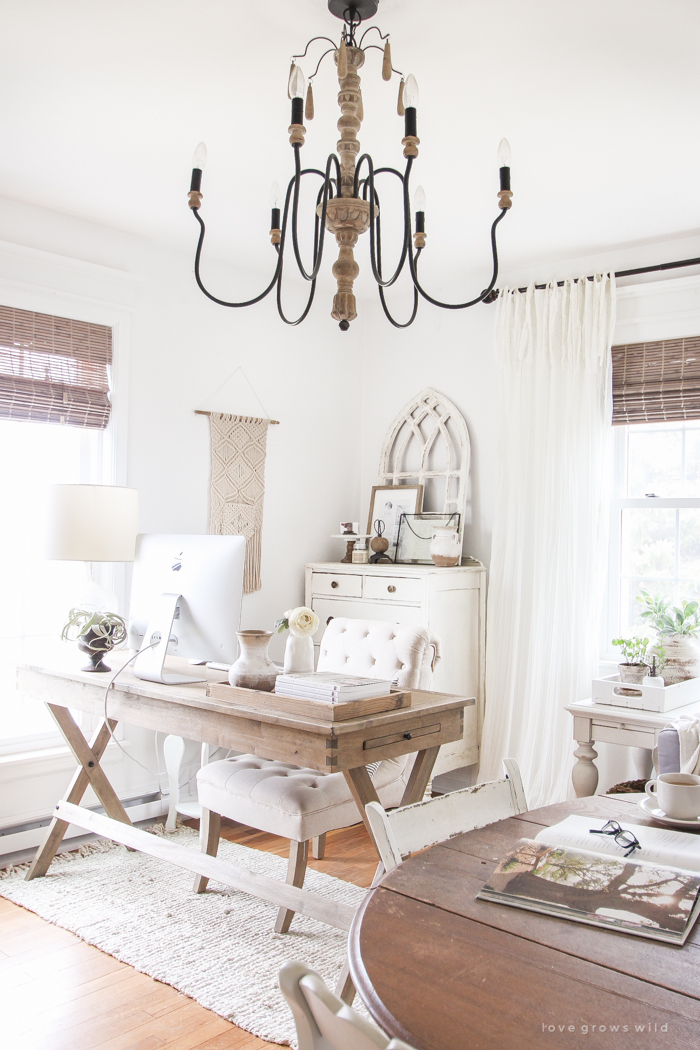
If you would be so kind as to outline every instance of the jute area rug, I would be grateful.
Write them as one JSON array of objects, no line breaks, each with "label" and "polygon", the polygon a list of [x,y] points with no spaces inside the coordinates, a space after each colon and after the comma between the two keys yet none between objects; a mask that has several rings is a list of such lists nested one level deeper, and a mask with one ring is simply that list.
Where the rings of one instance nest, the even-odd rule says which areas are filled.
[{"label": "jute area rug", "polygon": [[[298,959],[315,969],[333,989],[345,958],[348,935],[315,920],[296,914],[289,934],[279,935],[273,932],[276,907],[211,881],[205,895],[192,893],[193,873],[151,856],[108,842],[99,842],[76,853],[58,855],[45,878],[24,882],[25,866],[0,873],[0,895],[28,909],[153,978],[170,985],[231,1022],[265,1040],[296,1046],[294,1022],[276,980],[283,962]],[[284,882],[287,860],[274,855],[222,840],[218,856]],[[304,888],[356,908],[367,891],[322,873],[308,869]],[[183,827],[167,838],[194,849],[199,849],[197,832]]]}]

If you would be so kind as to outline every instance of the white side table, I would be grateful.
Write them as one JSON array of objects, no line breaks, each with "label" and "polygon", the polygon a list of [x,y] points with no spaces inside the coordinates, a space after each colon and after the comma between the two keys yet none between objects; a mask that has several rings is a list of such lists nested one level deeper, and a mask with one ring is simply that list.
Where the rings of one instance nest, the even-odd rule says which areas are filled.
[{"label": "white side table", "polygon": [[572,781],[577,797],[594,796],[598,783],[598,771],[594,760],[599,756],[593,746],[594,742],[604,742],[624,745],[634,750],[633,759],[639,779],[648,779],[652,770],[652,751],[657,743],[659,731],[681,714],[700,717],[700,701],[665,713],[657,713],[596,703],[589,699],[571,704],[565,709],[573,715],[573,736],[578,745],[575,755],[577,760],[572,772]]}]

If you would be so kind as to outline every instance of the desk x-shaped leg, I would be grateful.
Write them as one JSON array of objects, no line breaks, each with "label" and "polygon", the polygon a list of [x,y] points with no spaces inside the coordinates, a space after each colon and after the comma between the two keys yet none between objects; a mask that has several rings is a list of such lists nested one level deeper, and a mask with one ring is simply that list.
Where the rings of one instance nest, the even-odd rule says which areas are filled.
[{"label": "desk x-shaped leg", "polygon": [[[123,823],[131,824],[129,817],[102,768],[100,762],[111,736],[111,732],[118,723],[114,720],[102,721],[91,741],[87,741],[67,708],[51,704],[46,704],[79,765],[72,779],[63,801],[78,805],[88,786],[92,787],[108,816]],[[69,825],[67,821],[54,817],[25,877],[27,881],[45,875],[53,859]]]}]

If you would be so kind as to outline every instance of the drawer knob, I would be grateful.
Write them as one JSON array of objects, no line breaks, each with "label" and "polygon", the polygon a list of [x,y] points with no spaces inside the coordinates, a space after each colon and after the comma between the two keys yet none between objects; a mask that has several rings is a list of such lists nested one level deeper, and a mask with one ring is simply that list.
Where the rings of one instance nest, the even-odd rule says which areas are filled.
[{"label": "drawer knob", "polygon": [[395,593],[396,589],[395,585],[388,585],[387,589],[389,593]]},{"label": "drawer knob", "polygon": [[332,581],[331,582],[331,588],[335,589],[339,586],[338,581],[334,580]]},{"label": "drawer knob", "polygon": [[405,732],[403,735],[404,739],[409,740],[413,739],[412,738],[412,734],[409,732]]}]

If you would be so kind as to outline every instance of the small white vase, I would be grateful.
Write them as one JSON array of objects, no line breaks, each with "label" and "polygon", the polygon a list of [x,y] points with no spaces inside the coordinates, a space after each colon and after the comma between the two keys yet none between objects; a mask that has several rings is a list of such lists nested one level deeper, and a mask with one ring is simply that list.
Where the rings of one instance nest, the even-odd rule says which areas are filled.
[{"label": "small white vase", "polygon": [[433,561],[436,566],[455,566],[461,561],[461,546],[458,527],[450,526],[434,526],[432,539],[429,550]]},{"label": "small white vase", "polygon": [[264,691],[273,691],[279,670],[269,657],[268,648],[273,635],[271,631],[245,630],[237,633],[241,651],[239,658],[229,669],[229,684],[236,687]]},{"label": "small white vase", "polygon": [[314,672],[314,650],[313,639],[311,635],[297,636],[290,629],[287,639],[284,658],[284,673],[291,673]]}]

